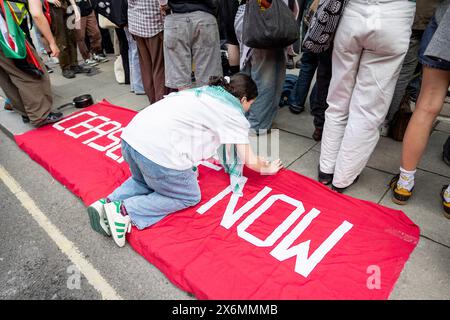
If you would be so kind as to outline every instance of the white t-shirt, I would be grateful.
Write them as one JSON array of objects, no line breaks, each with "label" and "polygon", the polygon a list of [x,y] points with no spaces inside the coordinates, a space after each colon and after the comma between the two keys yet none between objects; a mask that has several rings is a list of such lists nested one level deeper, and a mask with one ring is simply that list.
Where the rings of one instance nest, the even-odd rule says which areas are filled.
[{"label": "white t-shirt", "polygon": [[210,158],[215,155],[218,147],[222,144],[249,144],[248,133],[250,126],[242,111],[224,102],[219,101],[206,94],[197,97],[192,91],[172,94],[143,110],[136,115],[124,130],[121,137],[132,147],[143,156],[164,167],[177,170],[184,170],[189,169],[199,162]]}]

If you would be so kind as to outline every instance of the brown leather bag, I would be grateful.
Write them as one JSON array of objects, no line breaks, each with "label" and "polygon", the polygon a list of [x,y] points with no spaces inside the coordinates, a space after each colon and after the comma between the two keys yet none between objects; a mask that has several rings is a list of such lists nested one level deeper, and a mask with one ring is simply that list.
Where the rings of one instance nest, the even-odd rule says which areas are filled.
[{"label": "brown leather bag", "polygon": [[407,128],[409,122],[413,112],[412,112],[410,104],[411,102],[409,94],[405,94],[400,104],[399,110],[395,114],[392,122],[390,128],[389,136],[393,139],[397,141],[402,141]]}]

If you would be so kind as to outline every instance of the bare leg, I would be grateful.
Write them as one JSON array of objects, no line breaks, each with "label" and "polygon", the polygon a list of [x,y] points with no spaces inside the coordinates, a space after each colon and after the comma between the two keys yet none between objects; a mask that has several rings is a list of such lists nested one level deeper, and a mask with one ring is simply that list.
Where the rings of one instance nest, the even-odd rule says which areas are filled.
[{"label": "bare leg", "polygon": [[406,170],[411,171],[415,170],[420,160],[427,145],[432,127],[434,121],[442,109],[444,100],[450,83],[450,71],[435,69],[424,67],[422,85],[420,93],[415,110],[408,125],[403,142],[402,157],[401,166]]}]

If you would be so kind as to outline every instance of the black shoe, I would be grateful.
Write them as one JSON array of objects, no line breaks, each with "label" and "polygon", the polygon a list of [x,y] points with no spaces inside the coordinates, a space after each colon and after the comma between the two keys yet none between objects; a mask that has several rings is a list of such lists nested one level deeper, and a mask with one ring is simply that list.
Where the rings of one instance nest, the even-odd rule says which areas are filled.
[{"label": "black shoe", "polygon": [[326,185],[330,185],[328,184],[332,183],[333,178],[333,174],[328,174],[320,171],[320,166],[318,169],[318,181],[323,184]]},{"label": "black shoe", "polygon": [[300,69],[301,65],[301,60],[300,59],[296,61],[298,62],[295,63],[295,68]]},{"label": "black shoe", "polygon": [[312,138],[316,141],[321,141],[323,130],[322,128],[315,128],[315,130],[313,134],[312,133]]},{"label": "black shoe", "polygon": [[30,122],[30,118],[27,116],[22,115],[22,119],[23,123],[29,123]]},{"label": "black shoe", "polygon": [[295,66],[293,57],[290,56],[287,60],[286,64],[286,68],[289,69],[294,69]]},{"label": "black shoe", "polygon": [[75,72],[70,69],[66,69],[62,71],[62,75],[66,78],[69,79],[75,78]]},{"label": "black shoe", "polygon": [[60,121],[63,117],[63,113],[59,112],[50,112],[46,118],[41,122],[37,125],[37,127],[41,127],[42,126]]},{"label": "black shoe", "polygon": [[305,107],[304,106],[300,106],[293,104],[288,104],[289,108],[290,111],[294,114],[298,114],[302,113],[305,109]]},{"label": "black shoe", "polygon": [[358,175],[355,179],[349,186],[341,188],[335,187],[336,186],[332,185],[331,189],[339,193],[342,193],[348,188],[354,184],[359,180],[359,176]]},{"label": "black shoe", "polygon": [[78,65],[74,65],[76,66],[71,66],[70,69],[72,71],[76,74],[85,73],[90,73],[92,70],[93,69],[89,67],[85,67]]}]

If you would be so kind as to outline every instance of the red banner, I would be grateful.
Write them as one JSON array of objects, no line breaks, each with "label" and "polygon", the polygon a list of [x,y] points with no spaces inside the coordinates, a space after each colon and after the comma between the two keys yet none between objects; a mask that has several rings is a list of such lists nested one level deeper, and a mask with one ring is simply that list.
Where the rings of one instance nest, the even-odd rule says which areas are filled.
[{"label": "red banner", "polygon": [[[274,176],[262,176],[250,170],[243,172],[248,179],[242,197],[234,196],[228,188],[230,178],[222,171],[200,166],[199,182],[203,194],[200,205],[170,215],[155,225],[143,231],[134,228],[128,238],[129,243],[136,251],[161,270],[174,284],[202,299],[387,299],[406,262],[419,241],[419,228],[402,212],[334,192],[317,182],[287,169]],[[71,116],[52,126],[47,126],[16,137],[19,146],[44,167],[58,180],[89,204],[95,200],[108,194],[129,176],[128,168],[121,157],[119,136],[122,128],[131,120],[135,112],[103,102]]]},{"label": "red banner", "polygon": [[59,122],[14,137],[18,145],[35,161],[41,165],[57,180],[82,199],[85,204],[89,205],[100,198],[111,193],[117,187],[131,175],[128,166],[124,161],[121,154],[120,135],[123,129],[137,113],[135,111],[111,105],[106,100],[95,105],[84,109],[65,118]]}]

